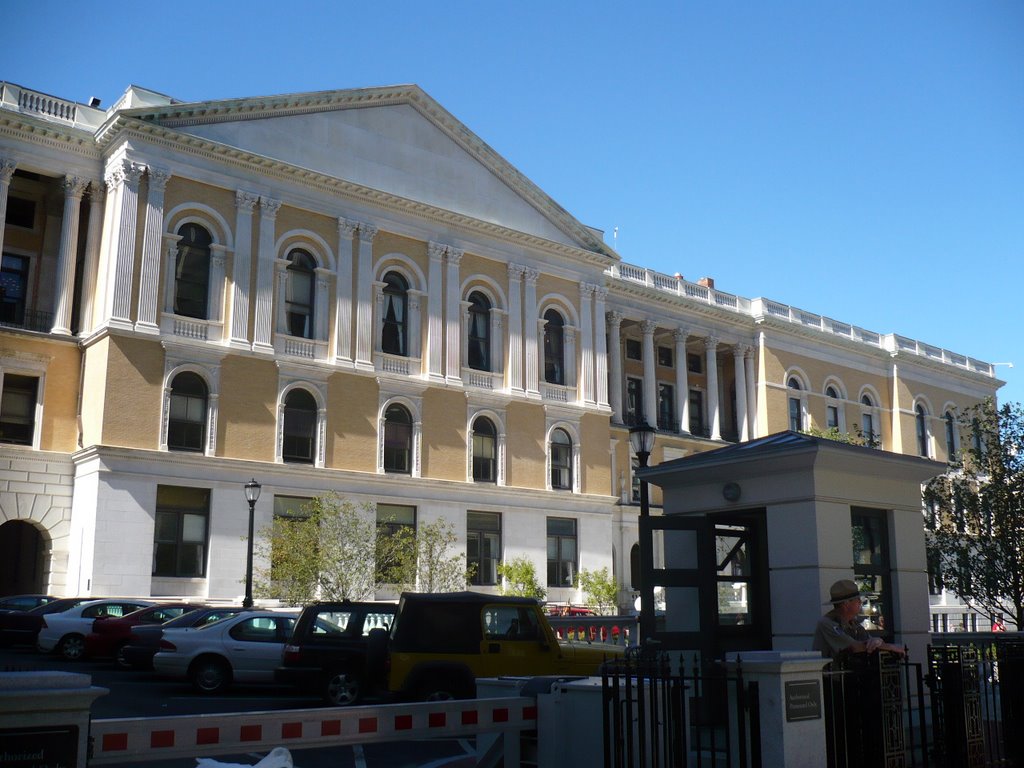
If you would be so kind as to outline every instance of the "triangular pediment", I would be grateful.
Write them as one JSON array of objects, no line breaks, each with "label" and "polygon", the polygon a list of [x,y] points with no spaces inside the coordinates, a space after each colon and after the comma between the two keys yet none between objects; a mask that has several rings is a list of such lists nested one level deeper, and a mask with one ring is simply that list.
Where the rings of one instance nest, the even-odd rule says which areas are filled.
[{"label": "triangular pediment", "polygon": [[172,128],[176,131],[448,211],[564,245],[611,254],[591,230],[583,226],[415,85],[388,89],[374,89],[195,104],[175,104],[156,110],[133,110],[131,116]]}]

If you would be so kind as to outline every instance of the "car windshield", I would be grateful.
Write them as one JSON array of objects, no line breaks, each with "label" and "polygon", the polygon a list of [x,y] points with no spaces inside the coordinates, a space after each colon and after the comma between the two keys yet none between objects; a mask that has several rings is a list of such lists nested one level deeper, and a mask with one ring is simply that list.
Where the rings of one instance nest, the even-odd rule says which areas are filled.
[{"label": "car windshield", "polygon": [[62,598],[43,605],[38,606],[26,612],[37,615],[43,615],[64,612],[81,604],[87,600],[76,598]]}]

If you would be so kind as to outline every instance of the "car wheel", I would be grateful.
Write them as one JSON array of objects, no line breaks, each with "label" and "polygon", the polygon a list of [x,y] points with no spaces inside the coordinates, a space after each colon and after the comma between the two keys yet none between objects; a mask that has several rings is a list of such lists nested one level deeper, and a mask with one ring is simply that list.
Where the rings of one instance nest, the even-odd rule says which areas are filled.
[{"label": "car wheel", "polygon": [[335,706],[347,706],[356,703],[362,694],[361,685],[357,676],[350,672],[342,670],[338,670],[331,673],[326,680],[324,692],[325,698],[328,703]]},{"label": "car wheel", "polygon": [[65,636],[59,643],[57,648],[59,653],[65,660],[72,661],[76,661],[82,658],[85,650],[84,643],[84,637],[81,635],[74,634]]},{"label": "car wheel", "polygon": [[190,673],[193,686],[198,692],[206,694],[212,694],[220,692],[227,688],[230,683],[231,674],[228,665],[220,659],[209,658],[200,660],[193,664]]},{"label": "car wheel", "polygon": [[125,656],[126,643],[122,643],[115,651],[115,662],[116,666],[122,669],[131,669],[132,665]]}]

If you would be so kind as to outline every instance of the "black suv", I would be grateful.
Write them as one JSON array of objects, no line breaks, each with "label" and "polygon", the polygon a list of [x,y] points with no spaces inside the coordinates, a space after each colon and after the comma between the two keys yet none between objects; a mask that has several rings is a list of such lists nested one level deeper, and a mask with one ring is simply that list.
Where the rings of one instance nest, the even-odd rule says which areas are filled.
[{"label": "black suv", "polygon": [[383,685],[388,634],[397,609],[394,603],[358,602],[317,602],[304,608],[295,624],[292,634],[282,653],[282,665],[275,670],[275,680],[304,690],[320,692],[331,705],[342,706],[354,704],[367,692]]}]

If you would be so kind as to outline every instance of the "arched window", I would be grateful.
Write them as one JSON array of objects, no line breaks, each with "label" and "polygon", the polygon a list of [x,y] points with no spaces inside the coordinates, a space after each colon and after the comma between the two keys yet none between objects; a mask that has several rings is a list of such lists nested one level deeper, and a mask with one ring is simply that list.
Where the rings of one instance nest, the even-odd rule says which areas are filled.
[{"label": "arched window", "polygon": [[473,369],[484,371],[491,371],[490,311],[491,307],[490,301],[481,292],[474,292],[469,296],[468,325],[468,366]]},{"label": "arched window", "polygon": [[[840,411],[838,403],[834,402],[826,402],[826,429],[841,429],[840,418]],[[835,401],[839,401],[839,393],[835,386],[830,385],[826,388],[825,395],[828,400]]]},{"label": "arched window", "polygon": [[[788,403],[789,429],[793,431],[799,431],[803,430],[802,405],[800,394],[789,396]],[[794,390],[798,393],[802,388],[799,380],[795,377],[789,377],[787,384],[788,389]]]},{"label": "arched window", "polygon": [[929,453],[927,419],[927,415],[923,405],[919,404],[915,407],[916,429],[919,456],[928,457]]},{"label": "arched window", "polygon": [[573,486],[572,467],[572,441],[568,434],[562,429],[556,429],[551,433],[550,450],[550,462],[551,484],[552,489],[567,490],[572,490]]},{"label": "arched window", "polygon": [[207,414],[208,390],[205,381],[195,372],[183,372],[175,376],[171,384],[171,388],[167,440],[168,449],[175,450],[202,452],[205,448],[205,430]]},{"label": "arched window", "polygon": [[317,404],[312,394],[305,389],[293,389],[286,397],[284,406],[283,427],[282,459],[286,462],[295,463],[314,463],[316,438]]},{"label": "arched window", "polygon": [[873,400],[869,394],[863,394],[861,398],[861,403],[865,410],[862,411],[862,431],[866,444],[870,447],[875,447],[877,443],[877,436],[875,430],[875,422],[873,410],[866,410],[875,408]]},{"label": "arched window", "polygon": [[189,222],[179,227],[178,234],[181,238],[177,244],[177,254],[175,266],[174,309],[175,314],[200,319],[207,319],[212,236],[202,225]]},{"label": "arched window", "polygon": [[952,411],[948,410],[944,415],[947,455],[947,459],[952,460],[956,453],[956,420]]},{"label": "arched window", "polygon": [[495,483],[497,479],[497,435],[495,427],[491,420],[485,417],[478,417],[473,424],[472,435],[473,457],[473,480],[479,482],[486,482]]},{"label": "arched window", "polygon": [[544,317],[545,322],[543,343],[544,347],[544,378],[547,383],[565,385],[564,336],[564,320],[561,314],[552,308],[545,312]]},{"label": "arched window", "polygon": [[286,309],[288,333],[292,336],[309,339],[313,339],[313,321],[316,262],[310,254],[303,250],[293,250],[288,257],[289,264],[287,268],[288,276],[286,294]]},{"label": "arched window", "polygon": [[384,424],[383,468],[387,472],[406,474],[412,474],[412,452],[413,424],[411,415],[405,407],[399,404],[392,404],[385,410]]},{"label": "arched window", "polygon": [[407,281],[399,273],[391,272],[384,277],[384,312],[381,345],[382,351],[389,354],[404,356],[408,356],[408,293],[409,287]]}]

